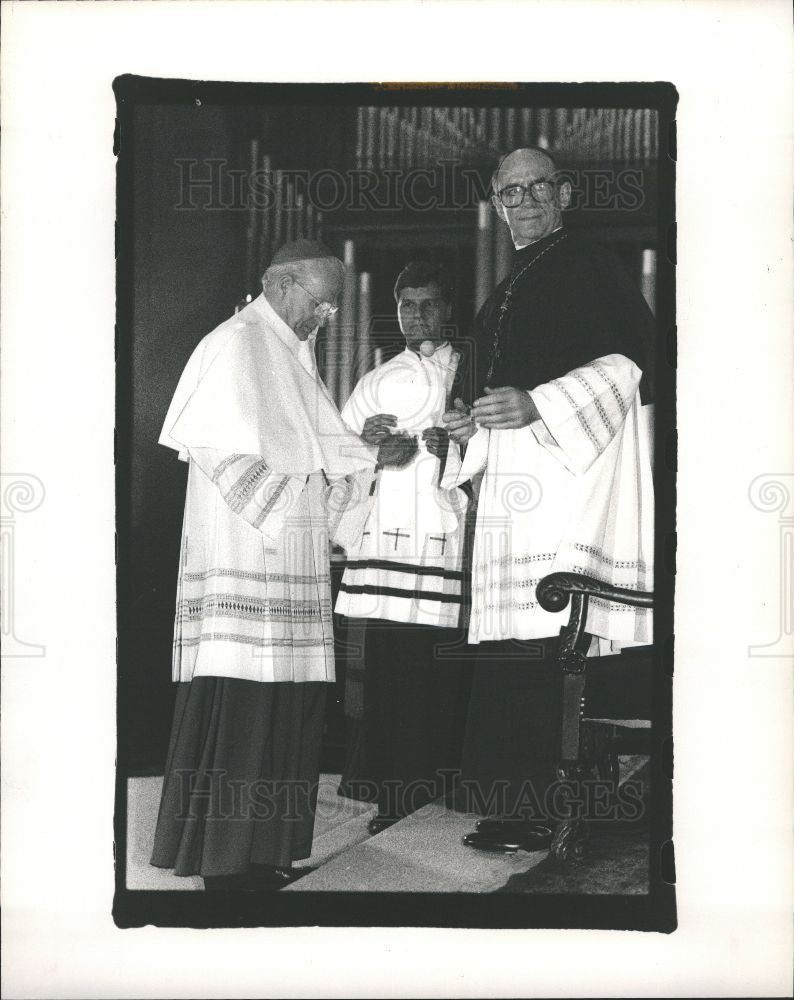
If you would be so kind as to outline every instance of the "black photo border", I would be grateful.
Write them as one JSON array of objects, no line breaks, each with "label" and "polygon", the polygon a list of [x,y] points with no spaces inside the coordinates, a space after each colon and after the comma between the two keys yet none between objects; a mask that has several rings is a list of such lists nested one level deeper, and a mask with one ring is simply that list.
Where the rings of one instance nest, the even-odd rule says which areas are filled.
[{"label": "black photo border", "polygon": [[676,468],[675,181],[677,93],[672,83],[532,83],[258,84],[159,79],[125,75],[114,80],[117,114],[114,144],[117,160],[116,280],[117,284],[116,360],[116,515],[117,677],[133,667],[127,657],[128,636],[133,626],[128,571],[130,552],[131,415],[134,279],[132,156],[135,107],[147,104],[257,105],[263,103],[317,103],[373,106],[401,104],[491,106],[651,108],[659,112],[657,293],[657,375],[654,436],[656,505],[653,703],[653,765],[650,828],[650,892],[641,896],[593,896],[484,893],[283,892],[270,894],[127,890],[126,885],[127,797],[125,705],[117,694],[117,746],[114,827],[115,855],[114,923],[119,927],[268,927],[351,926],[502,928],[589,928],[647,930],[669,933],[677,926],[672,852],[672,718],[673,612],[676,536]]}]

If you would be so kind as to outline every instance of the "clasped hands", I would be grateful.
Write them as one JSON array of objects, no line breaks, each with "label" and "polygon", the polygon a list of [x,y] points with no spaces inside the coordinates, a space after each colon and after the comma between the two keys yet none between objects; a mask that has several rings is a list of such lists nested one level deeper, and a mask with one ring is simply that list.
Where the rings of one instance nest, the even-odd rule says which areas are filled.
[{"label": "clasped hands", "polygon": [[453,409],[445,413],[442,418],[450,437],[459,444],[465,444],[476,432],[479,426],[491,429],[517,429],[528,425],[540,416],[527,391],[513,387],[501,387],[493,389],[486,387],[484,396],[478,398],[470,409],[458,397],[454,400]]},{"label": "clasped hands", "polygon": [[[418,452],[417,437],[404,431],[394,432],[390,429],[397,425],[397,417],[390,414],[377,414],[366,419],[361,436],[367,445],[378,446],[378,464],[384,467],[402,467],[408,464]],[[422,432],[422,438],[429,452],[436,458],[445,459],[448,451],[449,437],[446,429],[441,427],[429,427]]]}]

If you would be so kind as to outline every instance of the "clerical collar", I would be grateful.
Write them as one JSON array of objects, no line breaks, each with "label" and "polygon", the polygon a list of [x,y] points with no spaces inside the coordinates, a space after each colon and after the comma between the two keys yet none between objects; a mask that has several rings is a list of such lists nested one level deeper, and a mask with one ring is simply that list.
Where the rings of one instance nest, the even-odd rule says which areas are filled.
[{"label": "clerical collar", "polygon": [[429,358],[423,356],[418,348],[415,349],[406,345],[405,352],[411,355],[421,361],[433,361],[437,364],[445,365],[449,363],[449,359],[452,352],[452,347],[449,341],[445,341],[440,344]]},{"label": "clerical collar", "polygon": [[556,240],[564,228],[560,226],[551,233],[539,240],[521,247],[516,247],[514,255],[515,262],[523,264],[526,263],[544,250],[548,245]]}]

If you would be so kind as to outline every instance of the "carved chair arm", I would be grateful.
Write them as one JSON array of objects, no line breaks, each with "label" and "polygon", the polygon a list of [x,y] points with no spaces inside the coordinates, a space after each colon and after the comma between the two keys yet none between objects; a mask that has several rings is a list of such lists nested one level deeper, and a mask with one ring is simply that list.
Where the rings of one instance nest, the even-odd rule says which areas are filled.
[{"label": "carved chair arm", "polygon": [[586,597],[593,597],[639,607],[652,608],[654,597],[652,592],[637,591],[616,587],[588,576],[571,572],[557,572],[545,576],[538,584],[536,590],[537,600],[543,609],[550,612],[559,612],[565,608],[573,596]]},{"label": "carved chair arm", "polygon": [[[581,760],[580,724],[585,686],[586,652],[590,637],[585,631],[589,598],[602,599],[638,607],[653,608],[653,593],[619,588],[585,575],[571,572],[557,572],[545,576],[536,587],[537,600],[542,608],[549,612],[559,612],[571,605],[568,623],[561,628],[557,659],[562,672],[560,761],[556,773],[561,780],[570,780],[587,774],[587,764]],[[551,847],[552,856],[559,860],[580,856],[583,849],[583,824],[578,818],[558,821]],[[616,764],[612,761],[612,778],[617,781]]]}]

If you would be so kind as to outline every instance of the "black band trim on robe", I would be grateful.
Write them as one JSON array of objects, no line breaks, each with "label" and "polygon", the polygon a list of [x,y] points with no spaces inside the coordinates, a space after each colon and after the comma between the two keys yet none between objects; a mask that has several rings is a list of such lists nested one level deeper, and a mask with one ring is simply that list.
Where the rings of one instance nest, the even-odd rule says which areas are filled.
[{"label": "black band trim on robe", "polygon": [[436,576],[445,579],[463,581],[463,572],[442,569],[433,567],[399,563],[388,560],[369,559],[367,560],[354,560],[345,562],[345,568],[354,569],[365,569],[369,568],[380,569],[417,575]]},{"label": "black band trim on robe", "polygon": [[443,603],[462,603],[462,598],[460,594],[448,594],[412,589],[407,589],[369,585],[353,585],[342,582],[339,590],[353,594],[367,594],[400,597],[418,600],[433,600]]}]

